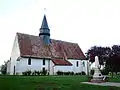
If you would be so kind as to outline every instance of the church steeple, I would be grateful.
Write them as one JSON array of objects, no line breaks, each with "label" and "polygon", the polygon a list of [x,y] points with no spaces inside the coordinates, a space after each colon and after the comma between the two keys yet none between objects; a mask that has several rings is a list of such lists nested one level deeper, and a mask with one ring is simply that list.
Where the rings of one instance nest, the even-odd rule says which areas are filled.
[{"label": "church steeple", "polygon": [[40,30],[39,36],[42,38],[45,44],[50,44],[50,29],[49,29],[46,17],[46,15],[44,15],[42,23]]},{"label": "church steeple", "polygon": [[47,22],[46,15],[44,15],[41,27],[40,29],[48,29],[49,31],[48,23]]}]

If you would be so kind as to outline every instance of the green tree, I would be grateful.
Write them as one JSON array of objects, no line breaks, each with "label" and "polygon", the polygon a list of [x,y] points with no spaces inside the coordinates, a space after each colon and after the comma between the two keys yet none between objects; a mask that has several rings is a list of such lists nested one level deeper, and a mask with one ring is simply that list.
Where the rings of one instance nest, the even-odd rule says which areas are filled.
[{"label": "green tree", "polygon": [[99,58],[100,65],[101,65],[105,64],[103,63],[106,62],[105,71],[107,71],[112,72],[112,76],[113,76],[113,72],[117,72],[115,73],[120,72],[120,65],[119,67],[120,63],[120,45],[114,45],[110,48],[111,47],[102,47],[98,46],[100,47],[96,46],[92,47],[88,50],[87,55],[88,59],[89,57],[90,62],[94,62],[95,60],[95,56],[98,56]]},{"label": "green tree", "polygon": [[100,65],[103,65],[106,60],[106,58],[109,58],[107,57],[111,51],[112,50],[108,47],[94,46],[92,47],[88,50],[86,54],[87,54],[87,58],[89,58],[90,62],[94,62],[95,60],[95,56],[98,56],[99,58]]},{"label": "green tree", "polygon": [[7,72],[7,62],[3,62],[5,63],[1,66],[1,70],[0,70],[2,74],[6,74]]}]

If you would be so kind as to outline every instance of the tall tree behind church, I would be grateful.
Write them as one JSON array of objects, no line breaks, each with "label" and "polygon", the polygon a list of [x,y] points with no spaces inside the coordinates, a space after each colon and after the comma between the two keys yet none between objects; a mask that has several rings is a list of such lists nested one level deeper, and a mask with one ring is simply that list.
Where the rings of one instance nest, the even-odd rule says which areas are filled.
[{"label": "tall tree behind church", "polygon": [[87,56],[90,60],[90,62],[94,62],[95,60],[95,56],[98,56],[99,58],[100,65],[103,65],[105,61],[107,56],[108,56],[111,51],[112,50],[108,47],[94,46],[90,48],[87,52]]},{"label": "tall tree behind church", "polygon": [[107,71],[114,72],[119,72],[120,70],[120,65],[119,67],[120,63],[120,45],[114,45],[110,48],[111,47],[108,47],[94,46],[89,49],[87,53],[87,57],[89,58],[90,62],[94,62],[96,60],[94,59],[96,55],[97,56],[99,57],[100,65],[101,65],[105,64],[103,63],[106,62],[106,68],[110,70]]}]

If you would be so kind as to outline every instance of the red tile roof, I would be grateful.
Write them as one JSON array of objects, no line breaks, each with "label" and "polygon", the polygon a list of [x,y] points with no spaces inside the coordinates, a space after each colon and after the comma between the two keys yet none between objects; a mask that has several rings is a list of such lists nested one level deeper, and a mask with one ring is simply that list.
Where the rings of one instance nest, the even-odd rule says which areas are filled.
[{"label": "red tile roof", "polygon": [[52,60],[55,65],[63,65],[68,66],[72,66],[72,65],[69,61],[65,60],[62,60],[58,59],[56,60]]},{"label": "red tile roof", "polygon": [[29,35],[27,34],[17,33],[19,46],[20,50],[20,55],[26,57],[44,58],[61,58],[61,59],[65,57],[65,56],[69,59],[85,59],[85,57],[78,44],[74,43],[66,42],[58,40],[51,39],[51,44],[48,46],[46,46],[43,42],[43,40],[38,36]]}]

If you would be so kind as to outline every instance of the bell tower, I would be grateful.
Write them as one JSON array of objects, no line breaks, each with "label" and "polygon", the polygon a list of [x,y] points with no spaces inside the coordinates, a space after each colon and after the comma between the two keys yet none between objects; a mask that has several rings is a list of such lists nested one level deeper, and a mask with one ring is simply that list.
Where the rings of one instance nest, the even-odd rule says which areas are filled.
[{"label": "bell tower", "polygon": [[42,38],[45,44],[50,44],[50,29],[49,29],[46,17],[46,15],[44,15],[42,23],[40,30],[39,36],[41,37],[39,38]]}]

